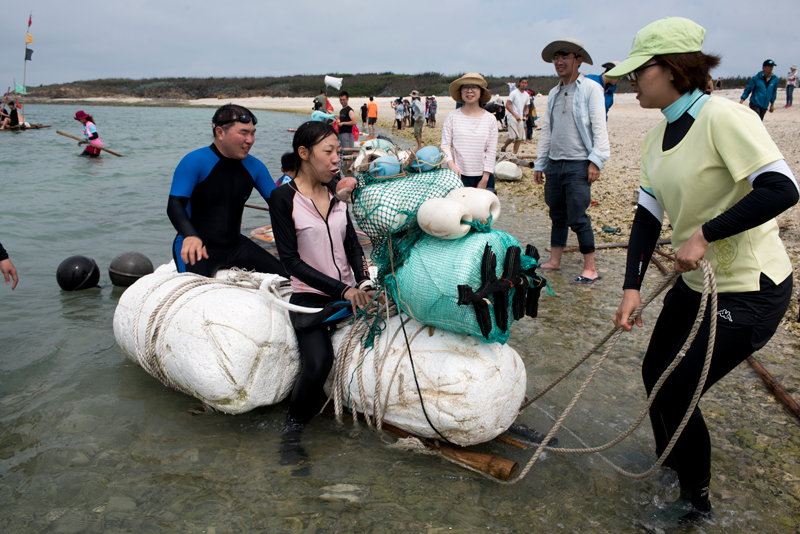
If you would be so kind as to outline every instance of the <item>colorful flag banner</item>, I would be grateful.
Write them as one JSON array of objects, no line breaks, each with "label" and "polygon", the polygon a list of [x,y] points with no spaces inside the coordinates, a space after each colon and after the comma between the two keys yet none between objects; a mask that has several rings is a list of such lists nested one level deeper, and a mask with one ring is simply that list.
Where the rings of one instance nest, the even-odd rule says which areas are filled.
[{"label": "colorful flag banner", "polygon": [[30,28],[30,27],[32,23],[32,16],[33,15],[29,16],[28,28]]},{"label": "colorful flag banner", "polygon": [[26,48],[26,52],[25,61],[31,61],[32,59],[33,50],[28,48]]},{"label": "colorful flag banner", "polygon": [[27,95],[27,92],[25,87],[21,84],[15,82],[15,92],[16,94],[20,94]]},{"label": "colorful flag banner", "polygon": [[27,33],[26,36],[26,44],[30,44],[34,42],[34,40],[30,33]]}]

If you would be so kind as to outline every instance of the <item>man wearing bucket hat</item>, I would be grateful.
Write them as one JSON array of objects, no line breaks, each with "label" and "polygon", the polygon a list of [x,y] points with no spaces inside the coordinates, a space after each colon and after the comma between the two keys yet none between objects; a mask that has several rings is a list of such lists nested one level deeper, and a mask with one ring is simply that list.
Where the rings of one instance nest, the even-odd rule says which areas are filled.
[{"label": "man wearing bucket hat", "polygon": [[[726,99],[704,94],[710,70],[718,65],[721,57],[702,53],[705,29],[688,19],[675,17],[657,21],[638,31],[627,59],[607,74],[613,78],[627,75],[641,107],[661,110],[665,118],[645,135],[642,145],[639,203],[631,228],[622,298],[613,323],[626,330],[642,325],[641,317],[631,320],[632,313],[641,305],[640,290],[649,261],[663,227],[665,213],[672,227],[672,244],[676,251],[675,270],[682,274],[666,295],[641,366],[646,394],[655,396],[649,410],[656,451],[666,467],[676,470],[681,488],[680,500],[648,510],[647,523],[663,531],[661,523],[700,521],[710,518],[711,440],[696,395],[706,391],[767,342],[776,331],[792,297],[792,265],[780,239],[775,217],[798,202],[798,182],[760,120],[749,110]],[[718,313],[701,317],[697,337],[677,363],[678,356],[693,327],[703,298],[704,273],[698,269],[701,258],[708,262],[716,278]],[[706,353],[712,334],[710,317],[717,318],[710,365],[705,376]],[[660,382],[663,373],[674,363],[674,369]]]},{"label": "man wearing bucket hat", "polygon": [[766,59],[762,65],[762,71],[753,76],[744,91],[740,99],[741,104],[750,96],[750,102],[749,107],[758,114],[762,121],[767,111],[774,112],[774,103],[776,99],[779,80],[777,76],[773,74],[773,70],[776,65],[772,59]]},{"label": "man wearing bucket hat", "polygon": [[610,150],[606,126],[603,90],[597,83],[588,80],[577,71],[582,63],[592,64],[592,59],[581,42],[573,39],[561,39],[548,44],[542,52],[543,61],[553,64],[561,81],[549,94],[538,146],[538,155],[534,168],[534,179],[537,184],[545,183],[545,199],[551,220],[551,258],[540,267],[559,270],[570,227],[576,233],[584,262],[583,272],[572,283],[582,285],[591,284],[600,279],[595,267],[594,238],[590,220],[586,213],[591,201],[591,183],[598,179],[603,165],[610,155]]},{"label": "man wearing bucket hat", "polygon": [[445,161],[450,169],[459,174],[465,187],[474,187],[486,189],[494,192],[494,168],[496,159],[498,130],[495,116],[481,107],[490,101],[491,95],[486,80],[478,73],[468,73],[451,83],[449,87],[450,96],[457,102],[465,105],[449,113],[444,121],[440,146],[445,156]]},{"label": "man wearing bucket hat", "polygon": [[587,75],[586,78],[596,81],[599,84],[604,87],[604,92],[606,116],[606,121],[608,118],[608,110],[613,106],[614,100],[614,94],[616,90],[619,79],[613,78],[608,78],[607,72],[621,63],[618,61],[613,61],[602,64],[602,66],[605,70],[601,75]]}]

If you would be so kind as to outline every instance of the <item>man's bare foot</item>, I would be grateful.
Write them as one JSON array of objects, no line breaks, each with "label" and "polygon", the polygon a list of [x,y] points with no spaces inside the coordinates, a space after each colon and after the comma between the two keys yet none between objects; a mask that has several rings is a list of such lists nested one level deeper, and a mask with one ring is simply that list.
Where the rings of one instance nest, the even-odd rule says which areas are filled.
[{"label": "man's bare foot", "polygon": [[560,264],[555,264],[549,261],[546,263],[538,265],[540,269],[547,270],[560,270]]},{"label": "man's bare foot", "polygon": [[581,274],[582,277],[589,279],[596,279],[600,278],[599,275],[595,269],[584,269]]}]

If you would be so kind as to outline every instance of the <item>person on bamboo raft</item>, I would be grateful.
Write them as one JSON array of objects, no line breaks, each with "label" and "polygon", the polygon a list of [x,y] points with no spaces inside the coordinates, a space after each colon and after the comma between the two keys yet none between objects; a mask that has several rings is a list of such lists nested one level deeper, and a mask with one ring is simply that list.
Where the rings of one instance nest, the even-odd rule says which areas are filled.
[{"label": "person on bamboo raft", "polygon": [[[712,266],[718,290],[717,330],[710,369],[703,393],[771,339],[788,307],[792,290],[792,265],[780,239],[775,217],[798,202],[798,184],[786,161],[754,111],[723,98],[703,94],[710,69],[717,67],[721,58],[701,52],[705,29],[685,18],[665,18],[638,31],[628,58],[606,74],[614,79],[627,75],[641,107],[661,110],[665,119],[646,134],[642,144],[639,202],[631,230],[622,301],[614,317],[615,326],[630,330],[629,317],[640,304],[640,288],[666,213],[673,228],[672,242],[677,251],[674,268],[682,275],[667,294],[643,360],[642,375],[648,396],[687,338],[700,304],[704,276],[697,263],[702,257]],[[682,498],[655,513],[667,522],[704,520],[712,514],[709,496],[711,449],[709,431],[697,406],[663,465],[677,471]],[[708,312],[687,354],[662,385],[649,411],[658,455],[662,455],[688,409],[702,372],[709,334]],[[641,317],[634,322],[641,328]]]},{"label": "person on bamboo raft", "polygon": [[291,279],[292,292],[290,303],[311,308],[324,308],[318,314],[289,313],[297,336],[301,360],[300,376],[293,390],[281,450],[283,464],[304,463],[306,459],[300,444],[300,435],[307,422],[320,411],[327,398],[323,390],[323,385],[332,367],[334,355],[331,339],[331,322],[325,322],[334,315],[340,316],[348,310],[353,313],[369,304],[375,293],[368,273],[367,264],[345,204],[336,197],[329,184],[339,173],[339,143],[335,130],[328,124],[311,120],[300,126],[293,138],[293,153],[298,169],[294,179],[273,191],[269,200],[271,220],[276,244],[281,261]]},{"label": "person on bamboo raft", "polygon": [[99,137],[93,117],[82,110],[76,112],[74,119],[80,122],[83,127],[83,131],[84,141],[79,141],[78,146],[86,145],[86,149],[79,155],[95,158],[99,156],[101,152],[99,147],[103,146],[102,142]]}]

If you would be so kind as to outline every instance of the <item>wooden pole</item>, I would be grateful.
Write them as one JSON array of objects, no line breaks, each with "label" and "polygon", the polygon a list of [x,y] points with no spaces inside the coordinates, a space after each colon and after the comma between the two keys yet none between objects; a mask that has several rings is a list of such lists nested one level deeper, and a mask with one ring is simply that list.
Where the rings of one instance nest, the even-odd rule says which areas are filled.
[{"label": "wooden pole", "polygon": [[[599,244],[595,245],[595,249],[627,248],[630,244],[627,242],[619,242],[615,243],[607,243]],[[563,252],[574,252],[579,251],[579,247],[575,246],[569,246],[564,248]],[[658,245],[671,244],[671,239],[659,239],[657,242]],[[545,250],[550,251],[549,247]]]},{"label": "wooden pole", "polygon": [[404,438],[413,437],[420,440],[426,446],[440,452],[447,457],[456,460],[497,478],[504,480],[508,480],[516,474],[519,468],[518,463],[510,460],[487,454],[470,451],[464,448],[456,447],[440,442],[436,443],[413,435],[403,430],[386,423],[383,423],[382,427],[387,430]]},{"label": "wooden pole", "polygon": [[656,249],[655,247],[654,252],[674,262],[676,259],[674,255],[671,255],[665,252],[664,252],[657,248]]},{"label": "wooden pole", "polygon": [[269,212],[269,208],[262,207],[254,205],[248,204],[244,204],[245,207],[263,211],[265,211]]},{"label": "wooden pole", "polygon": [[[69,138],[76,140],[80,142],[85,143],[86,141],[77,137],[60,131],[56,131],[56,133]],[[118,157],[125,157],[118,153],[112,151],[106,148],[97,146],[92,144],[92,146],[101,150],[109,153]],[[90,144],[92,143],[87,143]]]},{"label": "wooden pole", "polygon": [[667,275],[669,274],[669,270],[654,256],[656,255],[652,255],[650,261],[660,270],[663,275]]},{"label": "wooden pole", "polygon": [[768,388],[789,410],[796,417],[800,420],[800,407],[773,376],[753,357],[749,356],[746,360],[750,365],[762,379]]}]

